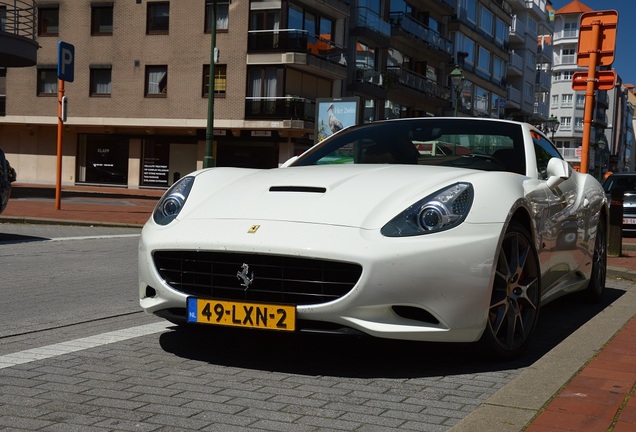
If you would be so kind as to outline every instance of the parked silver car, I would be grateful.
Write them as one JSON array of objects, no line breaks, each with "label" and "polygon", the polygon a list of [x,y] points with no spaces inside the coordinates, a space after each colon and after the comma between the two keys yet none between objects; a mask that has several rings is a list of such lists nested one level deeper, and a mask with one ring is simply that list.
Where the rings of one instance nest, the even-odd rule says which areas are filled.
[{"label": "parked silver car", "polygon": [[622,231],[624,235],[636,236],[636,172],[622,172],[610,175],[604,182],[603,187],[608,198],[610,200],[612,192],[621,191],[623,198],[623,226]]}]

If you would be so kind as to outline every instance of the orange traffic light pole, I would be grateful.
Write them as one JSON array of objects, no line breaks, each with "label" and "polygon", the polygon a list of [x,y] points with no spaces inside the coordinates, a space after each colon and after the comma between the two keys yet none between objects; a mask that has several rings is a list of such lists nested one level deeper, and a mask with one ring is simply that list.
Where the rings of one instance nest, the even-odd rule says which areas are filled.
[{"label": "orange traffic light pole", "polygon": [[596,85],[596,69],[598,62],[598,57],[600,50],[601,32],[602,20],[597,20],[592,22],[592,32],[591,49],[589,52],[589,63],[586,90],[585,98],[584,119],[584,124],[582,142],[582,148],[580,172],[587,173],[589,165],[589,152],[591,133],[591,129],[593,121],[595,91]]}]

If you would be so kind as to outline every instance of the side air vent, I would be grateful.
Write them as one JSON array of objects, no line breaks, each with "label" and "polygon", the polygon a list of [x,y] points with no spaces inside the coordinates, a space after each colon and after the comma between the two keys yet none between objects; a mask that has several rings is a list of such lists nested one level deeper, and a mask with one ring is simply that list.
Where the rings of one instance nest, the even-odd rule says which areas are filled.
[{"label": "side air vent", "polygon": [[273,186],[268,190],[271,192],[290,192],[313,193],[325,193],[327,188],[321,187],[299,186]]}]

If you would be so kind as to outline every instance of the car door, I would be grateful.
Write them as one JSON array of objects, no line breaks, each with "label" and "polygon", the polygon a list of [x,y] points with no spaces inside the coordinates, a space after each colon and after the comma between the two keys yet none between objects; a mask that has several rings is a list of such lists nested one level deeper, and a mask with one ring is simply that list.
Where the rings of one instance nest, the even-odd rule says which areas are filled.
[{"label": "car door", "polygon": [[544,137],[536,132],[532,134],[537,164],[539,181],[542,182],[541,188],[545,193],[545,203],[546,223],[542,245],[547,253],[546,269],[543,280],[543,297],[550,297],[551,291],[561,288],[567,289],[567,285],[579,283],[581,280],[579,271],[589,262],[587,243],[589,243],[589,230],[584,222],[589,219],[589,199],[585,195],[585,188],[580,182],[586,178],[577,174],[570,168],[570,177],[550,188],[547,183],[548,177],[548,162],[553,158],[562,159],[556,148]]}]

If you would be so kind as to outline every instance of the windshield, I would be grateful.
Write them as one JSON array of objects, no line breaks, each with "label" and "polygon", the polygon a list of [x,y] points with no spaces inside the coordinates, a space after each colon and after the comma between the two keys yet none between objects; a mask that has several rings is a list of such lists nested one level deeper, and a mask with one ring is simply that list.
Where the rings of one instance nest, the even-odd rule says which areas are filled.
[{"label": "windshield", "polygon": [[606,193],[610,193],[614,189],[618,189],[624,191],[636,191],[636,173],[635,175],[625,176],[611,176],[604,182],[603,187]]},{"label": "windshield", "polygon": [[293,166],[336,164],[408,164],[454,166],[474,169],[508,171],[525,174],[525,157],[521,125],[515,123],[457,119],[423,118],[380,122],[367,124],[347,129],[325,140],[295,161]]}]

